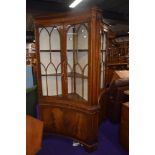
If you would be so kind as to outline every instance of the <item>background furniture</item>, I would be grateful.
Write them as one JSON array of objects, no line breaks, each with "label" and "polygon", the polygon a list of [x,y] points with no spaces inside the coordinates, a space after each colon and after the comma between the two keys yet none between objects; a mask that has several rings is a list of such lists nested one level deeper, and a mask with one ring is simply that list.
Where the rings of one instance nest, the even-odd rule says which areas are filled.
[{"label": "background furniture", "polygon": [[124,101],[125,102],[129,101],[129,96],[125,94],[124,95],[124,91],[129,89],[129,79],[127,78],[123,79],[119,79],[113,80],[113,81],[110,86],[109,89],[108,97],[107,108],[107,116],[110,120],[111,122],[115,123],[119,123],[121,119],[121,105]]},{"label": "background furniture", "polygon": [[40,150],[42,142],[43,126],[43,122],[28,115],[26,115],[26,155],[34,155]]},{"label": "background furniture", "polygon": [[111,122],[116,123],[120,123],[121,117],[121,105],[124,101],[125,102],[129,101],[129,96],[124,93],[124,91],[129,89],[129,79],[127,78],[123,78],[125,79],[117,79],[113,80],[113,81],[110,86],[102,91],[99,97],[99,104],[101,108],[100,115],[100,122],[101,122],[106,119],[109,119]]},{"label": "background furniture", "polygon": [[35,18],[36,46],[38,66],[37,71],[38,78],[37,80],[40,112],[42,121],[44,122],[44,129],[45,133],[54,133],[70,137],[81,142],[87,150],[91,151],[96,149],[97,143],[97,136],[99,125],[99,113],[100,107],[98,103],[98,97],[101,89],[103,89],[105,85],[105,66],[107,46],[108,26],[104,22],[100,10],[95,8],[82,12],[78,12],[62,13],[54,15],[55,14]]},{"label": "background furniture", "polygon": [[120,130],[120,142],[125,149],[129,150],[129,102],[124,102],[126,103],[122,103],[121,119]]},{"label": "background furniture", "polygon": [[110,85],[112,84],[114,80],[121,79],[128,79],[129,77],[129,71],[127,70],[116,70],[113,72],[113,76],[111,80]]},{"label": "background furniture", "polygon": [[128,63],[123,63],[125,62],[119,63],[114,63],[116,62],[110,63],[107,62],[106,69],[106,86],[108,87],[109,86],[111,81],[112,81],[113,76],[115,73],[115,71],[121,71],[129,69],[128,68]]},{"label": "background furniture", "polygon": [[103,89],[100,93],[99,97],[98,98],[98,104],[100,105],[99,118],[99,123],[101,124],[106,118],[107,120],[107,106],[108,98],[109,88],[105,88],[107,89]]},{"label": "background furniture", "polygon": [[111,33],[112,33],[109,38],[108,50],[107,54],[106,69],[106,86],[109,86],[111,81],[113,77],[114,71],[117,70],[128,70],[129,68],[129,41],[125,40],[126,39],[122,37],[118,38],[117,38],[115,34],[114,35],[112,31]]}]

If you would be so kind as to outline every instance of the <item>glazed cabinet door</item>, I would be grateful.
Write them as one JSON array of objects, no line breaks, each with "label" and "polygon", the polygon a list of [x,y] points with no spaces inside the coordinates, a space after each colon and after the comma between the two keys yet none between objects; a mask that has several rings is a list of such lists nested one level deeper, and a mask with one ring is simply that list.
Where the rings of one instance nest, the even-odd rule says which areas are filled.
[{"label": "glazed cabinet door", "polygon": [[67,45],[66,49],[67,48],[66,52],[67,58],[67,68],[68,94],[74,96],[74,99],[78,99],[82,101],[88,101],[88,52],[88,24],[86,23],[80,23],[82,24],[67,25],[67,31],[66,29],[67,37],[67,41],[66,39]]},{"label": "glazed cabinet door", "polygon": [[60,26],[51,26],[49,27],[40,27],[39,30],[39,45],[40,69],[41,84],[42,96],[55,96],[62,95],[62,75],[63,69],[62,71],[61,54],[62,50],[61,49],[61,43]]}]

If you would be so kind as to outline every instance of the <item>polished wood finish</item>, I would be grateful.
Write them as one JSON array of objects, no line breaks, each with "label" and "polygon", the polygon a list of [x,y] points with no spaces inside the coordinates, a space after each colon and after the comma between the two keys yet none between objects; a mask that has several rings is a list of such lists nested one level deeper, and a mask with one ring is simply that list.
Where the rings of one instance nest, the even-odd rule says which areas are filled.
[{"label": "polished wood finish", "polygon": [[43,122],[39,120],[28,115],[26,115],[26,155],[33,155],[37,153],[41,148],[42,143],[43,127]]},{"label": "polished wood finish", "polygon": [[[100,91],[100,36],[101,22],[103,27],[101,11],[95,8],[84,12],[59,14],[40,17],[35,18],[35,27],[36,45],[38,65],[37,82],[38,80],[38,94],[41,119],[44,123],[44,133],[53,133],[66,136],[81,142],[85,146],[86,150],[93,151],[97,148],[97,135],[99,127],[99,113],[100,107],[98,103],[98,98]],[[39,41],[39,27],[45,27],[56,25],[60,26],[59,27],[60,36],[61,58],[61,73],[57,75],[62,77],[62,95],[48,96],[42,95],[42,77],[40,65],[40,52],[47,52],[49,51],[39,49],[40,46]],[[66,25],[84,24],[82,23],[88,23],[88,47],[87,51],[88,55],[88,76],[84,76],[84,69],[82,70],[82,74],[76,74],[75,67],[72,73],[67,73],[67,62],[66,64],[67,54],[66,40],[67,34]],[[83,98],[83,88],[82,91],[82,97],[75,93],[76,87],[74,87],[74,92],[69,94],[67,84],[67,77],[75,77],[88,80],[88,98],[87,100]],[[76,54],[76,47],[73,46],[73,55]],[[76,64],[76,59],[74,59],[74,68]],[[76,83],[74,79],[74,86]],[[57,50],[53,52],[58,52]],[[72,39],[76,42],[76,40]],[[82,50],[79,51],[82,52]]]},{"label": "polished wood finish", "polygon": [[121,118],[120,131],[120,142],[123,147],[128,150],[129,150],[129,103],[127,102],[125,103],[123,103],[122,106]]}]

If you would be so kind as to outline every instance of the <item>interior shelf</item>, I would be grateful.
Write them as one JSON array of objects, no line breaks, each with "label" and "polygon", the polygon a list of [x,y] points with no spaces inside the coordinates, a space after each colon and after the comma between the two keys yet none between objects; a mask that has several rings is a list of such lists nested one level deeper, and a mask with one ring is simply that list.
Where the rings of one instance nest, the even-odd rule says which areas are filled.
[{"label": "interior shelf", "polygon": [[[81,52],[88,52],[88,49],[78,49],[74,51]],[[67,52],[73,52],[73,50],[72,49],[68,49]]]},{"label": "interior shelf", "polygon": [[40,76],[61,76],[63,74],[59,73],[56,73],[58,74],[52,73],[54,74],[43,74]]},{"label": "interior shelf", "polygon": [[[87,79],[88,77],[79,73],[75,73],[75,77],[80,78]],[[42,74],[42,76],[61,76],[63,74],[59,73],[55,74],[56,73],[52,74]],[[74,77],[74,73],[72,72],[66,74],[68,75],[66,76],[70,77]]]},{"label": "interior shelf", "polygon": [[[40,52],[61,52],[61,50],[40,50]],[[77,49],[79,50],[75,50],[78,52],[88,52],[88,49]],[[72,49],[68,49],[67,52],[73,52],[73,50]]]},{"label": "interior shelf", "polygon": [[[88,77],[79,73],[75,73],[75,77],[87,79]],[[68,73],[68,77],[74,77],[74,73],[73,72],[69,72],[71,73]]]},{"label": "interior shelf", "polygon": [[69,93],[67,96],[68,99],[71,99],[79,101],[87,101],[79,95],[74,93]]}]

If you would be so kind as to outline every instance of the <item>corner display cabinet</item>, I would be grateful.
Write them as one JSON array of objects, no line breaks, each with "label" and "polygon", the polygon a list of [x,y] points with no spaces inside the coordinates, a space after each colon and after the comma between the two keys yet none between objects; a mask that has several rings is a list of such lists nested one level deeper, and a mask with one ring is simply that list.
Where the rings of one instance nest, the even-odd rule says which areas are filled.
[{"label": "corner display cabinet", "polygon": [[40,119],[44,122],[44,133],[56,134],[66,136],[78,141],[83,144],[88,151],[93,151],[97,145],[97,137],[99,126],[99,119],[100,106],[98,103],[98,97],[102,88],[104,88],[105,78],[105,60],[106,54],[108,29],[107,25],[103,23],[102,15],[100,10],[95,8],[82,12],[60,13],[60,14],[44,16],[35,18],[35,31],[38,68],[37,80],[38,82],[38,91],[40,115]]}]

